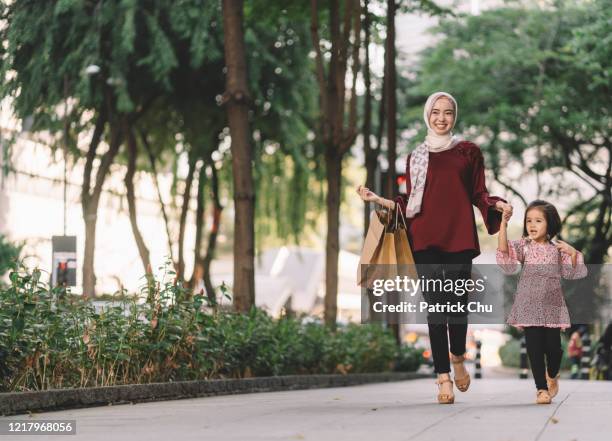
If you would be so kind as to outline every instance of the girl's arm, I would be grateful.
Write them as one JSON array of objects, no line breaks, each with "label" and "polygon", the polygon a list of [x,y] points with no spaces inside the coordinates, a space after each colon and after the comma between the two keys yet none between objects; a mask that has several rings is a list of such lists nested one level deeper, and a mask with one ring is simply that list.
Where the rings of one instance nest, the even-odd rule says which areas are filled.
[{"label": "girl's arm", "polygon": [[558,240],[556,241],[556,245],[561,253],[561,276],[566,279],[580,279],[585,277],[588,271],[586,266],[584,263],[584,258],[581,252],[578,251],[565,242]]},{"label": "girl's arm", "polygon": [[519,266],[519,263],[523,261],[523,253],[522,249],[524,244],[522,240],[509,242],[507,239],[507,224],[510,214],[508,213],[503,215],[499,233],[498,234],[498,248],[496,254],[496,261],[505,274],[511,274],[515,273]]},{"label": "girl's arm", "polygon": [[505,216],[503,216],[501,221],[500,228],[498,235],[498,250],[502,252],[507,254],[509,251],[508,252],[507,231],[507,220]]}]

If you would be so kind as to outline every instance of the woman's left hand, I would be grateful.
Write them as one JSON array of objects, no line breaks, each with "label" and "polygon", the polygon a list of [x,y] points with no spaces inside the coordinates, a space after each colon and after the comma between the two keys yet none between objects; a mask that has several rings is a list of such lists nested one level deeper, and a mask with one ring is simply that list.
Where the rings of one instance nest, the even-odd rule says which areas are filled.
[{"label": "woman's left hand", "polygon": [[506,203],[502,201],[497,201],[495,207],[496,210],[502,212],[505,219],[507,220],[511,217],[513,212],[513,208],[511,204]]},{"label": "woman's left hand", "polygon": [[557,249],[571,256],[573,256],[578,252],[573,247],[565,242],[560,240],[556,240],[556,245]]}]

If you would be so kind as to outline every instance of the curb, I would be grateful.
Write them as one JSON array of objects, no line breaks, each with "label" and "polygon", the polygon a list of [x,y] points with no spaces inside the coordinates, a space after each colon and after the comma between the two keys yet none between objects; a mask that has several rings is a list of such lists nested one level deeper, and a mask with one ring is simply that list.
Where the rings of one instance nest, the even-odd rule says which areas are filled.
[{"label": "curb", "polygon": [[340,375],[336,374],[324,375],[299,375],[237,379],[202,380],[86,388],[70,389],[55,389],[44,391],[0,393],[0,415],[9,415],[108,405],[160,401],[237,394],[352,386],[361,384],[410,380],[431,377],[428,375],[405,371],[405,373],[371,373]]}]

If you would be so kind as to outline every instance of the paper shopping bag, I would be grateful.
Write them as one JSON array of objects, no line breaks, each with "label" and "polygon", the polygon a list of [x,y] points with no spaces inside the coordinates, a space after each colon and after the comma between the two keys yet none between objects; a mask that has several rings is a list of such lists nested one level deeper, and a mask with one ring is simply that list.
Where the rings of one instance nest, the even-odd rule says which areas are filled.
[{"label": "paper shopping bag", "polygon": [[368,269],[362,265],[369,265],[373,263],[373,258],[382,241],[382,237],[384,233],[385,226],[381,220],[382,219],[386,221],[387,214],[381,211],[375,210],[371,212],[369,227],[366,236],[361,254],[359,265],[357,269],[357,285],[361,286],[363,284],[366,277],[366,269]]},{"label": "paper shopping bag", "polygon": [[397,209],[395,215],[395,228],[394,235],[397,265],[398,265],[397,271],[399,276],[406,276],[410,278],[417,279],[418,277],[416,270],[415,263],[408,238],[408,230],[407,223],[401,210]]}]

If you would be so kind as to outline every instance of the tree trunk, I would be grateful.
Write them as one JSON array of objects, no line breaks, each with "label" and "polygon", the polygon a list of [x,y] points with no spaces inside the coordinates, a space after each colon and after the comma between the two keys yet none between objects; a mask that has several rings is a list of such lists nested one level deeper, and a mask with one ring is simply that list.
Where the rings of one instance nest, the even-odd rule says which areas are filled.
[{"label": "tree trunk", "polygon": [[[371,21],[368,8],[368,0],[364,0],[364,24],[365,38],[364,42],[365,56],[365,62],[363,68],[363,72],[365,87],[365,93],[363,131],[363,140],[365,157],[366,175],[366,187],[375,192],[375,172],[377,164],[377,152],[372,152],[371,144],[372,118],[372,101],[371,78],[369,52],[370,34],[370,25]],[[367,233],[369,227],[370,211],[370,203],[364,203],[364,238]]]},{"label": "tree trunk", "polygon": [[125,133],[128,150],[128,160],[125,181],[130,222],[132,230],[143,266],[145,273],[147,274],[151,273],[150,255],[148,247],[146,245],[138,226],[137,220],[135,194],[134,185],[133,181],[136,169],[137,145],[132,129],[126,126]]},{"label": "tree trunk", "polygon": [[227,67],[225,99],[230,130],[235,211],[234,224],[234,263],[233,300],[235,309],[240,312],[248,312],[255,303],[254,258],[254,209],[255,197],[253,189],[251,135],[248,118],[248,103],[250,99],[247,83],[247,75],[243,25],[243,0],[223,0],[224,39],[225,63]]},{"label": "tree trunk", "polygon": [[86,158],[82,188],[81,193],[81,201],[83,214],[83,218],[85,223],[85,242],[83,264],[82,270],[83,276],[83,297],[95,296],[95,287],[96,281],[94,267],[95,234],[96,216],[96,212],[91,213],[90,194],[90,186],[93,164],[96,155],[96,151],[102,137],[106,123],[106,116],[105,112],[101,112],[97,117],[95,128],[90,143]]},{"label": "tree trunk", "polygon": [[157,172],[155,157],[152,150],[145,133],[144,132],[140,132],[141,141],[147,152],[156,189],[164,222],[168,244],[168,251],[170,259],[176,271],[178,266],[174,259],[173,251],[172,236],[170,230],[170,224],[165,205],[162,195]]},{"label": "tree trunk", "polygon": [[[394,199],[398,193],[398,189],[396,177],[396,161],[397,157],[396,140],[396,85],[395,44],[395,26],[396,0],[388,0],[387,5],[387,32],[385,52],[385,76],[386,86],[385,90],[386,94],[387,116],[388,121],[387,126],[387,137],[388,159],[389,164],[386,185],[386,194],[387,198]],[[395,337],[397,344],[401,344],[400,323],[391,323],[389,325]]]},{"label": "tree trunk", "polygon": [[396,167],[397,152],[396,145],[396,81],[395,50],[395,11],[396,7],[395,0],[388,0],[387,5],[387,32],[385,52],[385,64],[386,94],[387,116],[388,120],[387,127],[387,137],[388,159],[389,165],[387,177],[385,193],[387,198],[393,199],[397,196]]},{"label": "tree trunk", "polygon": [[[342,167],[342,158],[352,145],[356,136],[356,78],[359,68],[358,52],[360,44],[360,9],[358,0],[347,0],[344,4],[344,13],[342,30],[340,25],[341,19],[340,2],[336,0],[329,0],[329,30],[331,38],[331,48],[329,60],[329,74],[326,78],[318,23],[318,0],[311,0],[311,36],[315,52],[316,70],[321,108],[318,131],[319,138],[325,146],[325,158],[328,193],[326,201],[327,213],[326,264],[325,323],[333,329],[336,325],[338,281],[339,231],[339,219]],[[346,80],[351,31],[354,28],[354,39],[352,55],[353,69],[353,79],[349,104],[348,126],[345,126]]]},{"label": "tree trunk", "polygon": [[218,234],[223,207],[220,202],[219,191],[219,181],[217,171],[212,160],[210,165],[212,174],[211,185],[211,195],[214,203],[212,225],[209,237],[207,250],[203,262],[203,271],[204,283],[207,294],[208,297],[213,304],[216,304],[216,294],[212,282],[210,272],[210,266],[215,254]]},{"label": "tree trunk", "polygon": [[327,228],[326,251],[326,264],[325,323],[332,327],[335,327],[337,312],[338,272],[339,242],[339,215],[341,183],[341,159],[333,154],[338,151],[329,148],[326,155],[326,175],[328,186],[326,202],[327,208]]},{"label": "tree trunk", "polygon": [[111,123],[111,138],[108,151],[102,157],[97,171],[93,190],[90,189],[93,162],[96,156],[96,150],[104,130],[106,116],[102,113],[98,118],[86,160],[81,198],[85,225],[85,240],[83,266],[83,296],[86,298],[95,296],[95,290],[96,280],[94,266],[95,237],[98,207],[103,185],[111,165],[119,149],[122,140],[119,122]]},{"label": "tree trunk", "polygon": [[184,280],[184,272],[185,268],[184,255],[184,240],[187,216],[189,209],[189,204],[191,197],[191,191],[196,165],[196,161],[193,157],[192,152],[189,155],[189,164],[188,173],[185,182],[185,189],[184,189],[179,225],[178,250],[178,259],[177,280]]},{"label": "tree trunk", "polygon": [[205,194],[204,194],[206,179],[206,164],[203,162],[199,169],[198,176],[197,207],[196,205],[196,230],[194,248],[194,268],[188,286],[194,289],[203,276],[203,268],[202,263],[201,250],[203,231],[203,226],[205,219],[204,215],[205,207]]}]

